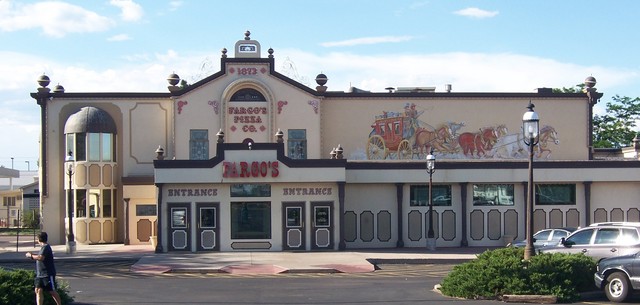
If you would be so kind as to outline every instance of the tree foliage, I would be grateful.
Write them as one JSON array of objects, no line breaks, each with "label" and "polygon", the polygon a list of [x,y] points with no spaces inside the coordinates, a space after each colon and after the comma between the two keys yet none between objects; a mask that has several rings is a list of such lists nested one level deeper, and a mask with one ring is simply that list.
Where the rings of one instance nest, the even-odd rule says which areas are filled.
[{"label": "tree foliage", "polygon": [[593,121],[594,143],[594,147],[601,148],[617,148],[629,146],[637,133],[636,128],[636,121],[640,119],[640,97],[633,98],[616,95],[612,97],[613,102],[606,102],[606,113],[602,115],[595,115]]},{"label": "tree foliage", "polygon": [[[616,95],[612,97],[612,101],[606,103],[606,113],[601,115],[594,115],[593,120],[593,144],[595,148],[619,148],[629,146],[637,133],[636,129],[637,125],[636,121],[640,120],[640,98],[633,98]],[[573,87],[553,88],[553,93],[577,93],[584,92],[585,84],[579,84]]]},{"label": "tree foliage", "polygon": [[38,228],[40,223],[40,214],[38,210],[32,210],[30,211],[25,213],[22,220],[23,226],[23,227],[28,228]]}]

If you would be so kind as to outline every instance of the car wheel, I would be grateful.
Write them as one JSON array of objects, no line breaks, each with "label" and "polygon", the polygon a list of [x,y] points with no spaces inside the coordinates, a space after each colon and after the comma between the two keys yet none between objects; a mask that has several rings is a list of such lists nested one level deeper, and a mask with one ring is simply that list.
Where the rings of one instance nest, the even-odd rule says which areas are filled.
[{"label": "car wheel", "polygon": [[624,272],[615,272],[607,277],[607,283],[604,288],[604,291],[608,299],[613,302],[623,302],[628,298],[629,294],[631,288],[629,280]]}]

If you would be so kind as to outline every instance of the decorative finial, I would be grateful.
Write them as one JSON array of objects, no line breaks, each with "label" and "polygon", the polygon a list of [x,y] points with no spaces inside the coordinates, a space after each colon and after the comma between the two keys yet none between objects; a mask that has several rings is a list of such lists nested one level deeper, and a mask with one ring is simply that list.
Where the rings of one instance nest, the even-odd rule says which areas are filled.
[{"label": "decorative finial", "polygon": [[249,30],[248,29],[245,33],[245,38],[243,39],[247,40],[250,40],[250,34],[251,34]]},{"label": "decorative finial", "polygon": [[221,128],[217,134],[216,134],[218,138],[217,143],[224,143],[224,137],[225,135]]}]

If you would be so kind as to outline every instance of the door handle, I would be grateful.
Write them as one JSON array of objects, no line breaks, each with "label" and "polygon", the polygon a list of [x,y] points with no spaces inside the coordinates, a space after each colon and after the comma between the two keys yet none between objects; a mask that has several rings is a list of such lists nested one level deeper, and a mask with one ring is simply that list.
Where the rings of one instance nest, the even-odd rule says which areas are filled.
[{"label": "door handle", "polygon": [[583,250],[580,252],[585,253],[589,250],[585,249],[581,249]]}]

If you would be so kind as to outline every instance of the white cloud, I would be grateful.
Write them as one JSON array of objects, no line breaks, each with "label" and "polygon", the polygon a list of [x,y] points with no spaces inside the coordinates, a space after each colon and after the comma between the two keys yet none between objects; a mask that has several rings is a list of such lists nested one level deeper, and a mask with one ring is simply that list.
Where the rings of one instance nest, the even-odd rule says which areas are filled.
[{"label": "white cloud", "polygon": [[64,36],[68,33],[75,33],[96,32],[105,31],[114,25],[113,21],[107,17],[101,16],[96,13],[75,5],[57,1],[47,1],[30,4],[15,4],[9,0],[4,0],[0,2],[0,30],[9,32],[39,28],[43,31],[45,35],[58,38]]},{"label": "white cloud", "polygon": [[384,43],[394,43],[408,41],[414,37],[408,36],[380,36],[378,37],[369,37],[359,38],[341,41],[329,42],[325,42],[320,44],[321,46],[326,47],[348,46],[365,45]]},{"label": "white cloud", "polygon": [[141,19],[144,14],[141,6],[131,0],[110,0],[110,4],[117,7],[121,9],[121,13],[120,15],[122,20],[127,21],[137,21]]},{"label": "white cloud", "polygon": [[489,18],[494,17],[500,13],[497,11],[488,11],[473,7],[469,7],[471,8],[467,8],[454,12],[454,14],[469,17],[481,19],[484,18]]},{"label": "white cloud", "polygon": [[108,38],[107,41],[117,42],[118,41],[122,41],[131,40],[132,38],[126,34],[119,34]]},{"label": "white cloud", "polygon": [[176,10],[183,5],[183,1],[170,1],[169,5],[170,7],[170,11],[174,11]]}]

